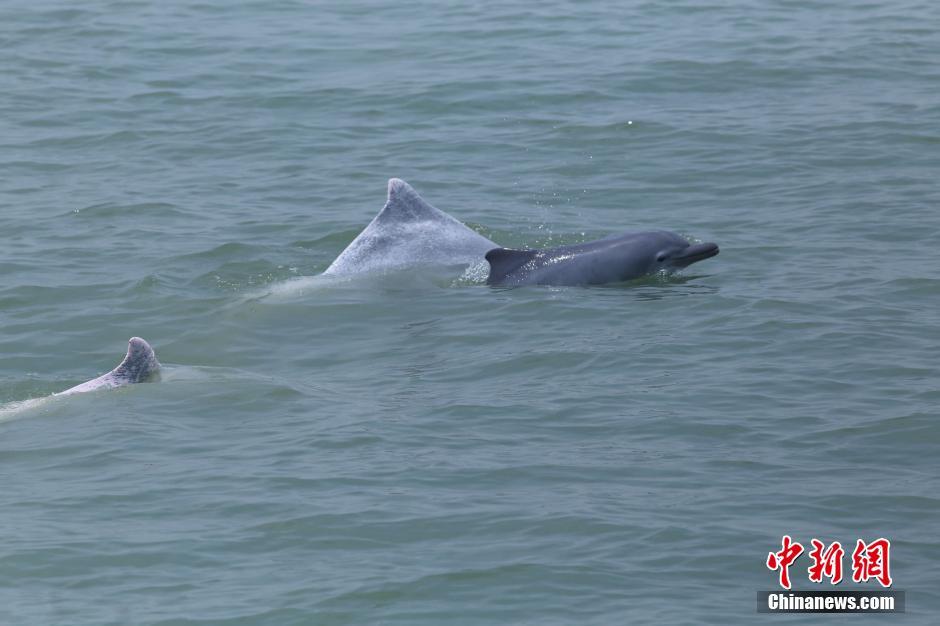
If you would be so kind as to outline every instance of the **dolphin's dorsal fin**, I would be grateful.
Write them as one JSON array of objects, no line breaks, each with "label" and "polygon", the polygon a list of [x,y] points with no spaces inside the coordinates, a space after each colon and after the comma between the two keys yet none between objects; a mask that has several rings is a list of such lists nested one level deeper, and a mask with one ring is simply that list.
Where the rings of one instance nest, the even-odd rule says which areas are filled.
[{"label": "dolphin's dorsal fin", "polygon": [[126,355],[120,364],[108,373],[54,395],[68,395],[118,387],[129,384],[155,380],[159,379],[160,365],[152,348],[146,341],[138,337],[132,337],[129,341]]},{"label": "dolphin's dorsal fin", "polygon": [[399,178],[393,178],[388,181],[388,189],[387,202],[376,219],[383,221],[387,219],[398,222],[419,221],[437,218],[448,218],[444,214],[424,200],[409,184]]},{"label": "dolphin's dorsal fin", "polygon": [[152,348],[143,338],[133,337],[128,341],[128,349],[124,360],[110,373],[117,379],[124,382],[137,383],[145,380],[159,370],[160,365]]},{"label": "dolphin's dorsal fin", "polygon": [[486,253],[485,258],[490,263],[490,273],[486,283],[491,284],[497,284],[501,282],[511,273],[532,259],[538,254],[538,250],[519,250],[503,248],[496,248]]},{"label": "dolphin's dorsal fin", "polygon": [[433,265],[443,266],[478,263],[486,252],[498,245],[422,199],[411,186],[399,179],[393,178],[388,181],[388,196],[383,208],[358,236],[342,251],[324,272],[325,275],[347,275]]}]

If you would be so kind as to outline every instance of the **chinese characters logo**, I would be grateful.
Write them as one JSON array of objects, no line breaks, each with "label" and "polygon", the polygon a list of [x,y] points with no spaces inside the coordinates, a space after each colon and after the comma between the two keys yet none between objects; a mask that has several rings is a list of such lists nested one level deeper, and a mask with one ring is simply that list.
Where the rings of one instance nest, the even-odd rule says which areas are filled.
[{"label": "chinese characters logo", "polygon": [[[874,579],[887,589],[892,583],[889,566],[890,554],[890,541],[884,538],[880,538],[868,543],[859,538],[851,555],[852,573],[852,580],[858,584]],[[832,585],[838,585],[843,579],[842,561],[846,551],[838,541],[833,542],[828,546],[814,537],[811,541],[812,549],[807,553],[813,563],[807,570],[810,582],[821,583],[827,577]],[[789,568],[804,551],[804,545],[793,541],[789,535],[783,535],[781,551],[768,553],[766,564],[771,571],[779,571],[779,585],[787,590],[791,588]]]}]

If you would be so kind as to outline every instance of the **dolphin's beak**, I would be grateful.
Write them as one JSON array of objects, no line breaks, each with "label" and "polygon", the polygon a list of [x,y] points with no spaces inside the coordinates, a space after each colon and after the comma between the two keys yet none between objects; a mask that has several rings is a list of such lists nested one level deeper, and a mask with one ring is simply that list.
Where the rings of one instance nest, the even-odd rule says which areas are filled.
[{"label": "dolphin's beak", "polygon": [[694,263],[714,256],[719,253],[719,248],[717,244],[709,242],[706,243],[692,244],[670,260],[677,265],[685,267]]}]

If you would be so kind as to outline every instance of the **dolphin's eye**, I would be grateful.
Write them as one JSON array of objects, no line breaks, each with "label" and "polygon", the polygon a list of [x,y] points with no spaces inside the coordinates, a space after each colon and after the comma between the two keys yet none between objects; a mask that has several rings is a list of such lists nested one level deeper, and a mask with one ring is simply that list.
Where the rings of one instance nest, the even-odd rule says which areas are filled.
[{"label": "dolphin's eye", "polygon": [[656,257],[657,262],[661,263],[666,260],[666,255],[667,254],[661,253]]}]

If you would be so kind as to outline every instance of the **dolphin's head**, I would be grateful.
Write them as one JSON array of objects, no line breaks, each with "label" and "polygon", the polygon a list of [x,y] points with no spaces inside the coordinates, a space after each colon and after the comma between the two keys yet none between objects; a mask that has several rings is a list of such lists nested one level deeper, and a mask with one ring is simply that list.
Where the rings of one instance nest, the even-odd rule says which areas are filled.
[{"label": "dolphin's head", "polygon": [[701,243],[691,243],[684,238],[674,233],[661,231],[656,239],[656,248],[652,271],[665,271],[669,272],[679,270],[699,261],[715,256],[719,253],[719,247],[714,243],[709,242]]}]

